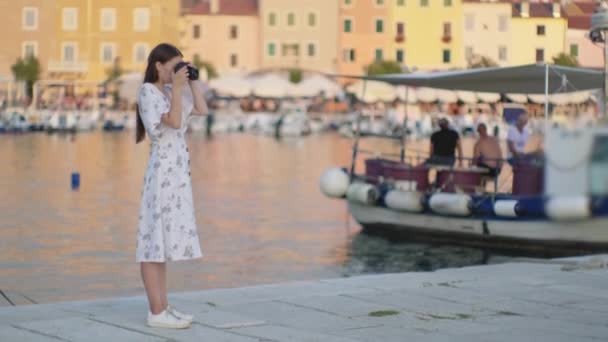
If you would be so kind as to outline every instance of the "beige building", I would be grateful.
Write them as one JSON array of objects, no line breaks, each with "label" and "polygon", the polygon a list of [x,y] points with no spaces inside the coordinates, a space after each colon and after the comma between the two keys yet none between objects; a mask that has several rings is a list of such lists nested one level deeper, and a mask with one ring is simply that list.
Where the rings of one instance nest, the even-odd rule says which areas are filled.
[{"label": "beige building", "polygon": [[338,11],[339,1],[333,0],[260,0],[261,40],[262,44],[261,59],[261,67],[266,68],[291,68],[296,67],[308,70],[324,72],[333,72],[337,71],[338,41]]},{"label": "beige building", "polygon": [[20,57],[24,57],[31,54],[37,57],[43,66],[48,62],[54,36],[54,1],[50,0],[21,0],[19,1],[0,1],[0,20],[3,24],[2,37],[2,44],[0,44],[0,80],[13,78],[11,67]]},{"label": "beige building", "polygon": [[257,4],[257,0],[209,0],[200,2],[194,6],[183,9],[181,21],[181,35],[180,46],[186,58],[192,60],[198,55],[201,60],[209,62],[214,65],[219,74],[243,73],[253,71],[260,68],[260,29]]},{"label": "beige building", "polygon": [[463,17],[464,23],[463,27],[464,53],[464,57],[465,63],[469,63],[479,57],[487,57],[501,66],[509,65],[512,59],[511,42],[511,23],[512,7],[511,3],[506,2],[471,0],[465,0],[463,3]]}]

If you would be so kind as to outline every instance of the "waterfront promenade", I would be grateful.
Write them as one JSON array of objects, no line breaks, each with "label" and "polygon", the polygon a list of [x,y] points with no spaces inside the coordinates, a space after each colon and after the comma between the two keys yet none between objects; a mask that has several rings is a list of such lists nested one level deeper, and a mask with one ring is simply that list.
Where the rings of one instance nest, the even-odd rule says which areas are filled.
[{"label": "waterfront promenade", "polygon": [[196,315],[195,323],[189,330],[173,331],[147,328],[144,324],[146,302],[144,297],[118,298],[0,308],[0,341],[235,341],[468,341],[608,341],[608,256],[589,257],[554,260],[518,260],[505,264],[446,269],[438,271],[362,276],[347,278],[173,294],[169,301],[179,308]]}]

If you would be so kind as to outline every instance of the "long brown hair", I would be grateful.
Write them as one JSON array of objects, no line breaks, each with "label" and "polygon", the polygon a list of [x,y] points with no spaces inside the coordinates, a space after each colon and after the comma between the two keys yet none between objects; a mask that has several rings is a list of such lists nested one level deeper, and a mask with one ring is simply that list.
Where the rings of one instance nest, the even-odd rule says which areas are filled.
[{"label": "long brown hair", "polygon": [[[163,43],[156,46],[150,53],[148,57],[148,62],[143,82],[146,83],[154,83],[158,81],[159,77],[156,65],[157,61],[163,64],[177,56],[183,56],[179,49],[171,44]],[[141,117],[138,104],[136,106],[136,114],[137,118],[136,133],[136,143],[139,143],[145,139],[146,132]]]}]

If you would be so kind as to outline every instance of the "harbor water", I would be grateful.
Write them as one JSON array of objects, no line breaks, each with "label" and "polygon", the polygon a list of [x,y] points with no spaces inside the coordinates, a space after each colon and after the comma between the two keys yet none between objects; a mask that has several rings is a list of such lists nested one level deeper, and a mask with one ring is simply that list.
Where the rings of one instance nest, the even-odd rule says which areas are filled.
[{"label": "harbor water", "polygon": [[[189,136],[194,196],[199,233],[205,255],[203,259],[169,264],[169,291],[180,291],[243,286],[297,280],[311,280],[374,273],[420,271],[479,264],[508,259],[483,251],[459,246],[441,246],[390,240],[365,234],[349,215],[344,202],[323,197],[318,188],[318,178],[331,165],[346,166],[350,164],[352,141],[334,133],[289,140],[277,140],[271,137],[242,134],[209,137],[194,134]],[[0,135],[0,155],[3,161],[0,175],[0,290],[20,294],[33,303],[132,295],[144,293],[134,256],[140,195],[149,150],[147,143],[135,145],[133,132],[93,132],[75,135],[50,135],[44,134]],[[398,151],[394,141],[369,140],[365,143],[375,150]],[[414,149],[428,150],[427,140],[411,144]],[[72,189],[72,174],[78,174],[79,186]]]}]

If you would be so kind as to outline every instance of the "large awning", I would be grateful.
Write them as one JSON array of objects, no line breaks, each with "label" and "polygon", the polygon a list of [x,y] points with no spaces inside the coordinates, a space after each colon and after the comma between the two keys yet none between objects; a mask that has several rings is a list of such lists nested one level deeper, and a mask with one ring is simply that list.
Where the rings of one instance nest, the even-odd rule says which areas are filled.
[{"label": "large awning", "polygon": [[394,74],[374,76],[352,76],[340,75],[342,77],[385,82],[395,85],[405,85],[417,87],[425,87],[450,90],[462,90],[479,92],[502,93],[544,94],[546,76],[548,76],[548,93],[561,93],[602,88],[604,77],[603,72],[590,69],[544,64],[533,64],[524,66],[483,68],[441,72],[425,73]]}]

